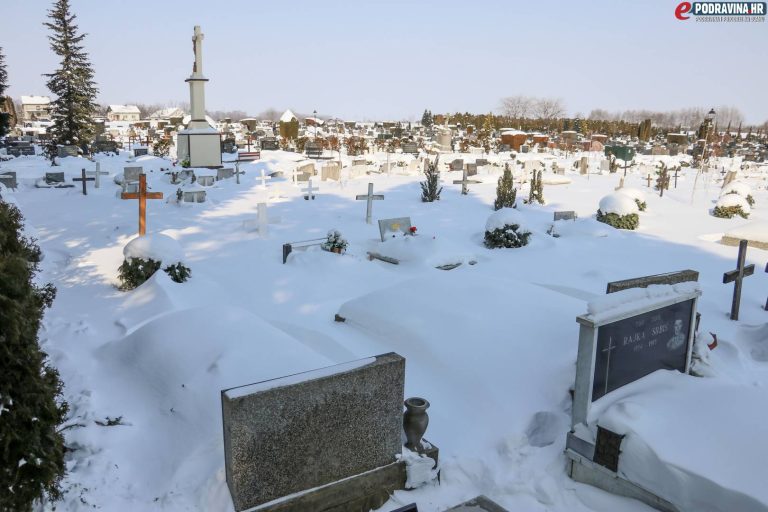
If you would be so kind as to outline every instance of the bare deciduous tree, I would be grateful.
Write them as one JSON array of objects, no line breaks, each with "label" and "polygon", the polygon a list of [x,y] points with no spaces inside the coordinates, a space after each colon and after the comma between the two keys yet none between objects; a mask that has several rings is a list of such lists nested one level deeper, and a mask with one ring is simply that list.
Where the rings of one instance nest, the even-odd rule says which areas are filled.
[{"label": "bare deciduous tree", "polygon": [[550,120],[562,117],[565,113],[565,107],[561,99],[557,98],[538,98],[533,105],[533,113],[536,118]]},{"label": "bare deciduous tree", "polygon": [[535,99],[527,96],[518,95],[501,99],[501,105],[500,109],[503,115],[507,116],[513,119],[520,119],[529,118],[532,113],[532,109]]}]

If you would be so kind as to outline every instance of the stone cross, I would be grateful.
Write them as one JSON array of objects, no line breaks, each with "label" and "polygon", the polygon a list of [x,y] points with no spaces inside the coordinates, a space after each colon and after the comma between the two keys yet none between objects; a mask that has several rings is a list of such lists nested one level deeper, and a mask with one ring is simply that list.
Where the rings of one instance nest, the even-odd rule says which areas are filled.
[{"label": "stone cross", "polygon": [[454,180],[453,183],[456,184],[461,184],[462,186],[461,195],[468,195],[468,191],[467,184],[478,184],[483,182],[475,180],[469,180],[467,175],[467,171],[466,166],[463,170],[463,180]]},{"label": "stone cross", "polygon": [[266,182],[267,178],[266,178],[264,169],[263,166],[260,170],[260,176],[261,184],[261,188],[267,188]]},{"label": "stone cross", "polygon": [[103,175],[108,175],[109,173],[105,171],[101,171],[100,168],[100,163],[96,161],[96,169],[93,174],[95,179],[95,188],[100,188],[100,176]]},{"label": "stone cross", "polygon": [[240,185],[240,180],[239,176],[245,174],[245,171],[241,171],[238,164],[236,164],[236,170],[232,173],[235,175],[236,179],[236,184]]},{"label": "stone cross", "polygon": [[723,274],[723,284],[734,282],[734,291],[730,316],[730,320],[738,320],[742,285],[742,281],[744,277],[751,276],[754,272],[755,264],[745,265],[745,260],[748,243],[748,240],[740,240],[738,256],[737,269]]},{"label": "stone cross", "polygon": [[146,199],[163,199],[163,192],[147,192],[146,183],[146,175],[142,173],[139,177],[139,191],[136,193],[128,193],[124,192],[120,195],[122,199],[139,199],[139,236],[144,236],[146,232]]},{"label": "stone cross", "polygon": [[368,183],[368,193],[364,195],[356,195],[356,200],[367,200],[366,223],[370,224],[372,215],[372,200],[384,200],[384,195],[378,194],[373,194],[373,183]]},{"label": "stone cross", "polygon": [[95,178],[90,178],[86,177],[86,170],[82,168],[81,178],[73,178],[73,181],[81,181],[82,183],[82,191],[83,195],[87,195],[87,191],[86,182],[89,181],[95,181]]},{"label": "stone cross", "polygon": [[205,36],[202,34],[200,26],[194,26],[194,34],[192,38],[193,44],[193,51],[195,56],[195,60],[193,66],[193,74],[198,75],[202,75],[202,42]]},{"label": "stone cross", "polygon": [[318,190],[317,189],[313,189],[312,184],[312,182],[311,177],[308,181],[308,186],[306,189],[302,189],[302,192],[306,192],[306,195],[304,195],[304,199],[306,200],[315,199],[314,191]]}]

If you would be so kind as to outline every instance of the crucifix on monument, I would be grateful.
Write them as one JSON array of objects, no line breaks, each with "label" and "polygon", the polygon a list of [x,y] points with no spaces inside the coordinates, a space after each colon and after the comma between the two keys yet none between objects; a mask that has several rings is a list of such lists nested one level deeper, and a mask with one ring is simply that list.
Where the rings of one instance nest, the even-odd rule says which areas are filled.
[{"label": "crucifix on monument", "polygon": [[467,175],[468,171],[467,172],[466,166],[463,170],[463,176],[462,180],[454,180],[453,183],[456,184],[461,184],[462,186],[461,195],[468,195],[468,189],[467,184],[478,184],[482,181],[473,180],[469,180]]},{"label": "crucifix on monument", "polygon": [[146,174],[139,174],[139,189],[137,193],[128,193],[124,192],[120,195],[122,199],[139,199],[139,236],[144,236],[146,232],[146,199],[163,199],[163,192],[147,192],[146,183]]},{"label": "crucifix on monument", "polygon": [[82,168],[81,178],[73,178],[73,181],[81,181],[82,183],[82,191],[83,195],[87,195],[87,191],[86,184],[87,181],[95,181],[96,177],[86,177],[86,170]]},{"label": "crucifix on monument", "polygon": [[366,223],[370,224],[372,215],[372,200],[384,200],[384,195],[378,194],[373,194],[373,183],[368,183],[368,193],[364,195],[356,195],[356,200],[367,200]]},{"label": "crucifix on monument", "polygon": [[745,265],[745,260],[748,243],[748,240],[740,240],[739,245],[737,269],[723,274],[723,284],[734,282],[734,291],[730,316],[730,320],[738,320],[743,277],[751,276],[754,272],[755,264]]}]

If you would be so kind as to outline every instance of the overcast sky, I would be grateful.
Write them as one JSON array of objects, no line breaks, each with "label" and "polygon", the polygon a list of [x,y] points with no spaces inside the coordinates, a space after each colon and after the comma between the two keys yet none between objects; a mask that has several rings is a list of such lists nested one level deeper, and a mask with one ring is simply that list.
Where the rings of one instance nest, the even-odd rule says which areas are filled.
[{"label": "overcast sky", "polygon": [[[733,105],[741,109],[750,124],[768,121],[768,23],[699,23],[675,19],[676,0],[631,1],[617,0],[582,1],[438,0],[316,1],[286,0],[71,0],[94,67],[102,103],[158,103],[188,101],[187,79],[193,60],[191,37],[194,25],[200,24],[205,35],[203,47],[207,110],[240,109],[254,115],[270,107],[354,119],[419,119],[425,107],[435,112],[496,112],[501,98],[519,94],[562,98],[570,114],[588,114],[591,108],[664,110],[695,106]],[[54,70],[58,61],[49,48],[43,23],[52,0],[2,0],[0,43],[6,55],[11,96],[48,94],[42,74]]]}]

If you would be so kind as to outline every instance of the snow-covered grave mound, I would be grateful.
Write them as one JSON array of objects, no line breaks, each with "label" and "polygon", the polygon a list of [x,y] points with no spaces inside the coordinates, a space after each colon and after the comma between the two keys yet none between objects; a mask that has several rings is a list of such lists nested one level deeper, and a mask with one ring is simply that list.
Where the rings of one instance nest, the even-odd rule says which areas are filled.
[{"label": "snow-covered grave mound", "polygon": [[736,194],[724,194],[717,200],[716,207],[722,208],[726,208],[740,206],[742,210],[745,214],[749,214],[751,212],[751,208],[746,198],[740,195]]},{"label": "snow-covered grave mound", "polygon": [[179,242],[169,236],[159,233],[147,234],[149,235],[135,237],[123,248],[123,254],[126,260],[138,259],[159,261],[169,265],[180,262],[184,262],[184,252]]},{"label": "snow-covered grave mound", "polygon": [[[95,370],[100,387],[94,390],[91,397],[92,407],[103,418],[121,417],[121,425],[107,428],[91,423],[72,432],[71,442],[84,445],[110,446],[109,467],[92,467],[79,470],[91,475],[80,477],[97,481],[98,492],[122,495],[132,494],[132,489],[142,489],[134,498],[137,510],[150,510],[160,503],[174,503],[173,509],[206,510],[226,510],[231,508],[223,477],[224,458],[220,409],[220,390],[326,366],[333,363],[272,326],[254,314],[232,306],[208,306],[173,311],[150,320],[123,338],[107,343],[95,352],[99,367]],[[94,500],[108,503],[107,495]]]},{"label": "snow-covered grave mound", "polygon": [[721,192],[722,195],[732,194],[736,194],[744,198],[752,194],[752,190],[750,186],[744,182],[738,181],[734,181],[724,186]]},{"label": "snow-covered grave mound", "polygon": [[373,255],[383,257],[401,263],[437,267],[462,263],[477,262],[476,254],[467,250],[466,246],[455,243],[446,238],[440,238],[427,235],[406,235],[398,232],[394,238],[386,238],[384,242],[372,242],[367,251]]},{"label": "snow-covered grave mound", "polygon": [[754,247],[768,251],[768,221],[754,221],[730,230],[723,235],[722,242],[727,245],[738,245],[740,240],[748,240],[750,248]]},{"label": "snow-covered grave mound", "polygon": [[490,215],[486,222],[485,229],[487,231],[492,231],[496,229],[502,229],[508,225],[518,225],[518,231],[524,232],[527,231],[531,232],[531,228],[527,226],[524,217],[521,212],[513,208],[501,208]]},{"label": "snow-covered grave mound", "polygon": [[605,428],[624,436],[618,470],[620,474],[673,504],[681,511],[698,511],[723,512],[746,511],[755,512],[768,511],[768,488],[765,484],[765,462],[768,458],[768,445],[765,441],[765,412],[768,408],[768,397],[761,388],[727,384],[720,380],[693,377],[673,371],[659,370],[594,402],[590,417]]},{"label": "snow-covered grave mound", "polygon": [[[563,449],[568,419],[567,413],[568,391],[573,382],[578,333],[574,322],[552,322],[551,311],[557,311],[559,317],[573,318],[584,309],[584,302],[537,286],[504,278],[484,278],[468,268],[411,280],[352,299],[341,306],[338,314],[346,320],[345,324],[367,334],[359,342],[362,353],[378,353],[385,349],[396,351],[407,359],[406,395],[426,397],[432,404],[428,439],[439,445],[441,440],[452,440],[441,448],[441,460],[454,460],[457,465],[469,464],[478,472],[502,482],[515,463],[513,454],[500,462],[497,448],[511,439],[518,439],[521,445],[552,446],[550,461],[559,458]],[[531,479],[546,478],[541,467],[541,473],[529,475]],[[540,436],[529,429],[536,422]]]},{"label": "snow-covered grave mound", "polygon": [[600,200],[599,209],[603,214],[613,213],[617,215],[622,216],[639,213],[639,209],[634,199],[626,194],[617,192],[607,195]]},{"label": "snow-covered grave mound", "polygon": [[627,196],[635,200],[642,202],[646,202],[646,194],[641,190],[636,188],[630,187],[623,187],[617,191],[618,194],[622,194]]},{"label": "snow-covered grave mound", "polygon": [[559,185],[568,184],[572,183],[572,179],[568,177],[563,175],[559,175],[552,173],[542,173],[542,184],[547,185]]}]

